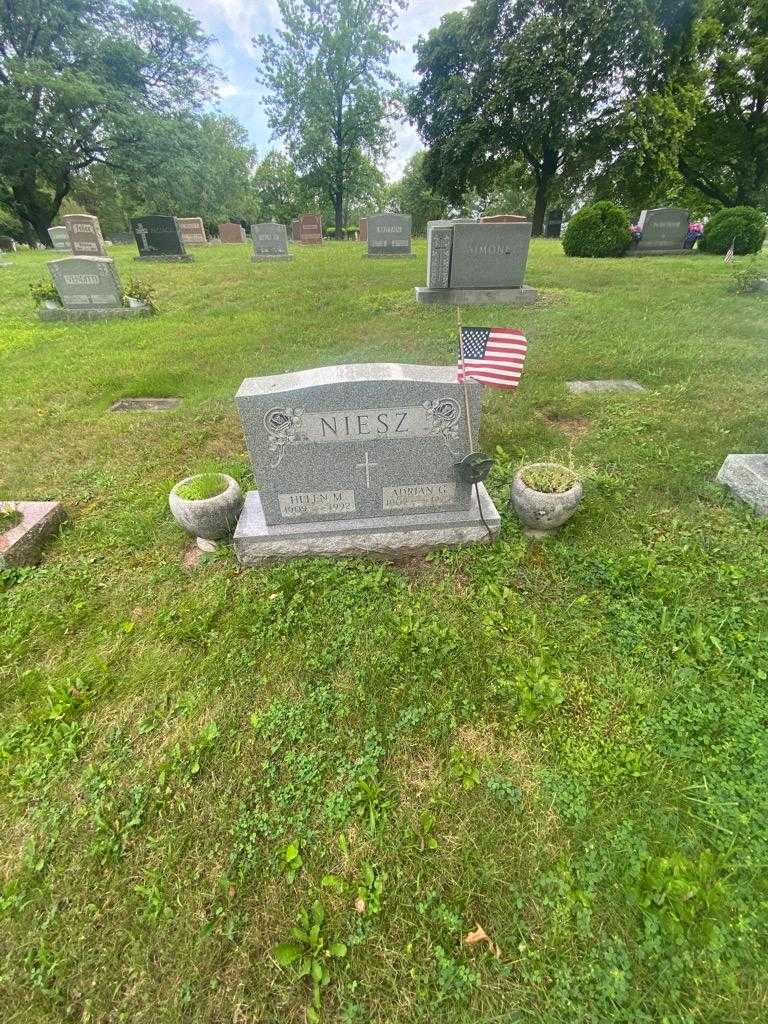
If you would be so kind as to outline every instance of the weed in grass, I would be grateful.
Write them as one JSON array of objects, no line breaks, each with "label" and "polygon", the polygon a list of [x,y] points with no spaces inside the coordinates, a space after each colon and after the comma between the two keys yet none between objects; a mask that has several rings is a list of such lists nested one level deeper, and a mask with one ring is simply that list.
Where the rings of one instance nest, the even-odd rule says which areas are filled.
[{"label": "weed in grass", "polygon": [[302,909],[299,913],[296,927],[292,928],[290,940],[281,943],[275,947],[274,954],[277,961],[281,966],[295,965],[296,975],[299,979],[307,978],[312,988],[312,1003],[306,1010],[307,1022],[320,1022],[321,992],[331,981],[330,961],[343,958],[347,956],[347,946],[342,942],[330,938],[327,933],[325,907],[321,901],[315,901],[309,911]]}]

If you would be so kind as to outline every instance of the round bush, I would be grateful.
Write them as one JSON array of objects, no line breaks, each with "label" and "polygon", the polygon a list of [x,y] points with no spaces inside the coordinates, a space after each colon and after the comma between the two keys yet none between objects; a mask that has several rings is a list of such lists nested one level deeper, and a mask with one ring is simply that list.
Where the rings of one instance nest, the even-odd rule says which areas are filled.
[{"label": "round bush", "polygon": [[596,257],[615,257],[623,255],[629,246],[632,238],[629,228],[629,220],[625,212],[618,206],[610,201],[604,200],[583,208],[570,219],[562,240],[565,253],[569,256]]},{"label": "round bush", "polygon": [[740,255],[760,252],[766,233],[766,219],[762,211],[746,205],[722,209],[714,214],[705,226],[703,236],[699,242],[699,249],[715,254],[725,254],[735,239],[735,253]]}]

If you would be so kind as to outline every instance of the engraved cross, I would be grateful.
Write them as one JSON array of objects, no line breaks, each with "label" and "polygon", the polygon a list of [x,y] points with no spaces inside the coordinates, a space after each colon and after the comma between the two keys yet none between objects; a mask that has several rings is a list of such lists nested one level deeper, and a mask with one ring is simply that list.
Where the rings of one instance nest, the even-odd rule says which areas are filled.
[{"label": "engraved cross", "polygon": [[355,468],[361,468],[365,469],[366,481],[366,488],[370,489],[371,484],[370,477],[370,470],[378,465],[378,464],[369,460],[368,451],[365,454],[365,461],[361,463],[357,464]]}]

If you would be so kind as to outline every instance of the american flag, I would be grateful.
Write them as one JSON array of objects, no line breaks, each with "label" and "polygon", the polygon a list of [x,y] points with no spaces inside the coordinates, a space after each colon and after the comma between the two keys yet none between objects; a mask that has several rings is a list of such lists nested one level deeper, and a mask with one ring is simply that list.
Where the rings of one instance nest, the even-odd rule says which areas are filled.
[{"label": "american flag", "polygon": [[735,242],[736,240],[735,237],[730,247],[726,253],[724,257],[724,262],[729,263],[733,261],[735,256]]},{"label": "american flag", "polygon": [[476,379],[483,384],[494,387],[513,388],[518,386],[527,350],[527,340],[519,330],[495,327],[487,328],[462,327],[460,334],[460,347],[464,350],[459,352],[457,381],[461,382],[466,378]]}]

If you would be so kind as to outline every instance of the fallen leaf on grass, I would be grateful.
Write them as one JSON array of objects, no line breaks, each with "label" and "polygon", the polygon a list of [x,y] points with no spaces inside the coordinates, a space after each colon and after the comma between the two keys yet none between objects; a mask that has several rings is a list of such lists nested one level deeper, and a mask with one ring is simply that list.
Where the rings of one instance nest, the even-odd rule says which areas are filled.
[{"label": "fallen leaf on grass", "polygon": [[355,900],[354,905],[355,909],[358,914],[364,914],[366,907],[366,901],[361,897],[359,897]]},{"label": "fallen leaf on grass", "polygon": [[491,939],[479,923],[476,922],[475,930],[467,933],[464,940],[465,944],[470,945],[474,945],[485,941],[493,955],[498,959],[501,957],[501,950]]}]

